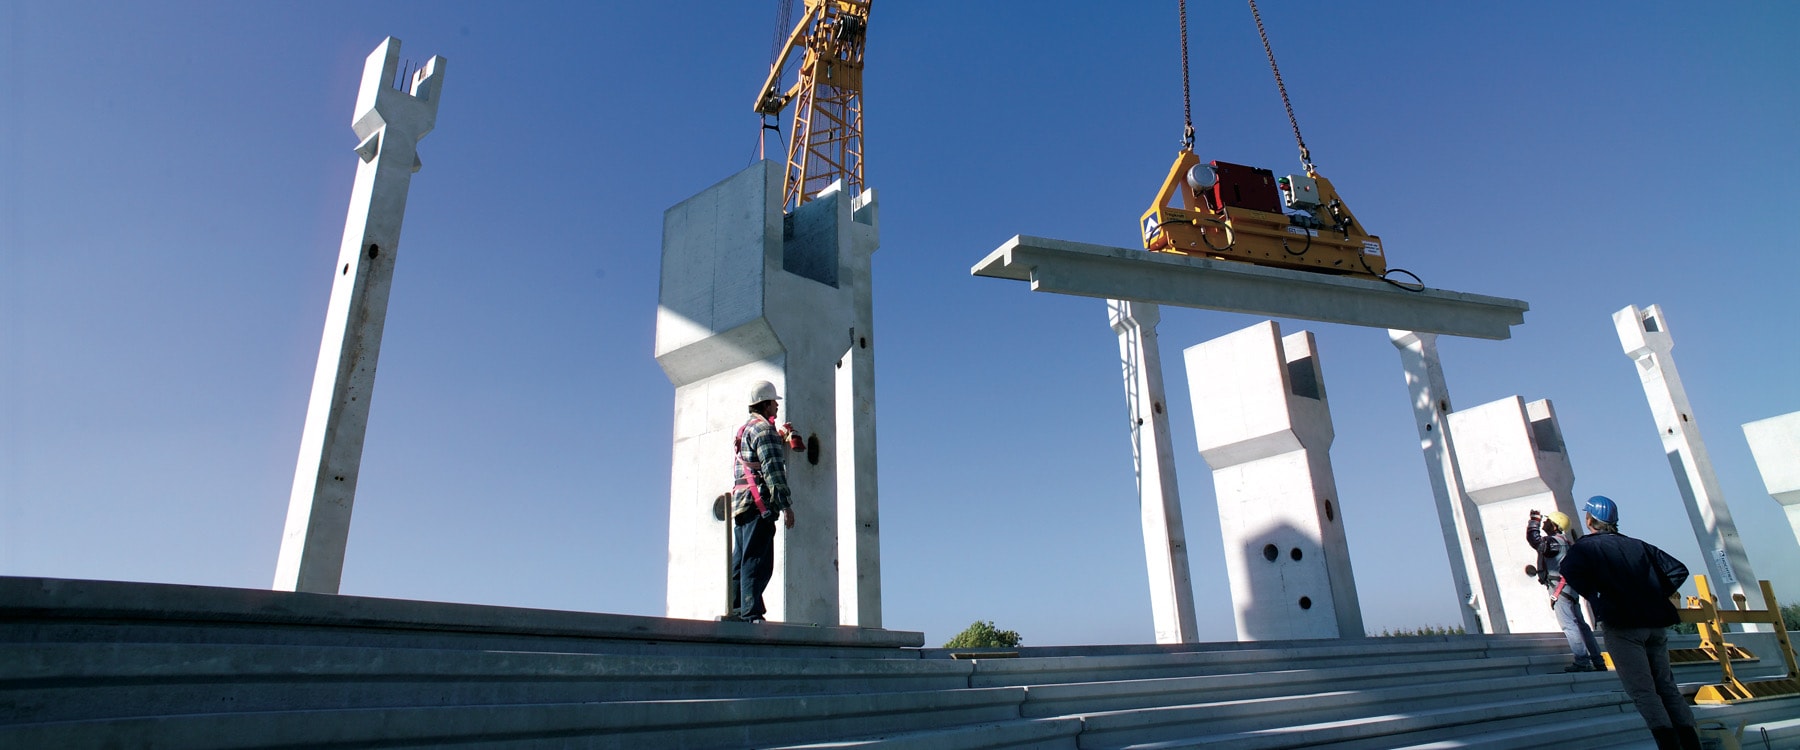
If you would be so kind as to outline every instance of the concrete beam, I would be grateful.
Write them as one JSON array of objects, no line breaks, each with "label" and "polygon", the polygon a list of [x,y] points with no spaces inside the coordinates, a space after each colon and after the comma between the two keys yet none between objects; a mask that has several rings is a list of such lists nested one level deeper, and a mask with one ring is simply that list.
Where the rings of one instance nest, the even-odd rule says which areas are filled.
[{"label": "concrete beam", "polygon": [[1529,304],[1520,300],[1432,289],[1412,293],[1380,281],[1307,272],[1019,235],[1004,243],[971,269],[973,275],[1030,282],[1030,290],[1155,304],[1499,340],[1510,338],[1510,327],[1521,323]]},{"label": "concrete beam", "polygon": [[1743,424],[1742,428],[1769,494],[1783,506],[1797,539],[1800,539],[1800,411]]}]

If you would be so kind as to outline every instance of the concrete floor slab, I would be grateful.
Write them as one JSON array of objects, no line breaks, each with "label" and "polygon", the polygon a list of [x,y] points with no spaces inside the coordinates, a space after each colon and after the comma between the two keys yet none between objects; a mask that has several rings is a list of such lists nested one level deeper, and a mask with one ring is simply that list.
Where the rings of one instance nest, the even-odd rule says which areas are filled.
[{"label": "concrete floor slab", "polygon": [[1203,309],[1498,340],[1509,338],[1511,326],[1521,324],[1529,303],[1520,300],[1435,289],[1412,292],[1372,279],[1329,275],[1092,244],[1016,235],[971,268],[972,275],[1026,281],[1037,291]]}]

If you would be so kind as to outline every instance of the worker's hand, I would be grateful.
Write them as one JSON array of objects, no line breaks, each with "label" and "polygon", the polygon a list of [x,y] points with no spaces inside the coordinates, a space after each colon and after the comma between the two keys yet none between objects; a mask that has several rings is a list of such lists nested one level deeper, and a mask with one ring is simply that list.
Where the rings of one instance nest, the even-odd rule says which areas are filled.
[{"label": "worker's hand", "polygon": [[794,527],[795,523],[795,514],[794,509],[790,508],[784,511],[784,527],[790,529]]},{"label": "worker's hand", "polygon": [[1532,520],[1538,520],[1541,516],[1541,512],[1535,509],[1531,509],[1529,515]]}]

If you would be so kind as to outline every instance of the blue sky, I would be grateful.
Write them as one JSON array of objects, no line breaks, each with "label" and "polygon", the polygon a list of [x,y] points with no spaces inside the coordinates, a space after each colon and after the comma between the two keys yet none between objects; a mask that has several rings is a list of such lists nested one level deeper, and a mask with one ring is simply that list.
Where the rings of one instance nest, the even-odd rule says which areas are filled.
[{"label": "blue sky", "polygon": [[[0,573],[266,587],[272,576],[355,161],[350,121],[363,59],[385,35],[400,37],[407,60],[449,59],[437,129],[421,143],[394,284],[343,583],[343,593],[655,615],[663,613],[672,390],[652,356],[662,210],[749,164],[758,128],[750,107],[767,66],[775,3],[109,3],[17,1],[0,4]],[[1262,9],[1313,158],[1401,266],[1438,288],[1525,299],[1533,308],[1510,341],[1441,340],[1445,372],[1459,408],[1516,395],[1555,402],[1582,496],[1603,492],[1621,501],[1626,529],[1702,567],[1635,373],[1609,321],[1625,305],[1663,305],[1676,341],[1675,356],[1755,570],[1800,601],[1800,549],[1779,507],[1764,491],[1738,425],[1798,409],[1800,214],[1800,4],[1281,2]],[[975,619],[991,619],[1035,644],[1143,642],[1153,638],[1115,341],[1100,301],[1029,293],[1024,284],[970,277],[968,267],[1015,233],[1127,246],[1173,156],[1182,129],[1175,3],[886,2],[872,12],[866,87],[867,180],[882,196],[882,249],[874,256],[885,623],[941,642]],[[1338,437],[1332,453],[1365,620],[1370,630],[1459,622],[1397,354],[1380,330],[1283,321],[1316,332]],[[1205,157],[1293,172],[1296,150],[1246,6],[1195,2],[1190,10],[1198,151]],[[1202,635],[1234,637],[1209,471],[1196,453],[1180,349],[1258,322],[1250,316],[1167,309],[1160,329]]]}]

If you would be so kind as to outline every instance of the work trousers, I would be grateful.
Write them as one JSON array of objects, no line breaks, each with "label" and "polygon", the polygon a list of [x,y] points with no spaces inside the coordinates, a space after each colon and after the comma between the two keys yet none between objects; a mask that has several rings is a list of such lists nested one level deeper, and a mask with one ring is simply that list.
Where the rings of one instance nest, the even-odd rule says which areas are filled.
[{"label": "work trousers", "polygon": [[1553,607],[1558,622],[1570,646],[1576,666],[1590,666],[1596,669],[1604,669],[1605,662],[1591,629],[1585,619],[1579,600],[1565,587],[1565,593],[1555,600]]},{"label": "work trousers", "polygon": [[752,512],[748,520],[735,524],[733,550],[730,569],[731,602],[734,608],[732,614],[745,619],[764,616],[767,611],[762,597],[772,577],[774,550],[773,542],[780,516],[774,513],[764,516]]},{"label": "work trousers", "polygon": [[1677,686],[1670,667],[1667,648],[1669,630],[1665,627],[1641,628],[1621,628],[1605,625],[1603,635],[1615,669],[1625,690],[1650,729],[1695,726],[1692,710]]}]

